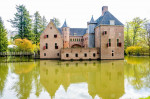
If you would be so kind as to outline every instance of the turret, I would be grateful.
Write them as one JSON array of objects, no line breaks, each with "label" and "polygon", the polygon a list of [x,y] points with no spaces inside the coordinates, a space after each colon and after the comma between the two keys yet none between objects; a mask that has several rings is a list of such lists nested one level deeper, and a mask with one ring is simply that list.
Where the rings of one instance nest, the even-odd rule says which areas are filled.
[{"label": "turret", "polygon": [[89,23],[88,21],[88,31],[89,35],[88,40],[88,47],[90,48],[94,48],[95,46],[95,33],[94,29],[96,25],[96,22],[94,20],[93,15],[91,19]]},{"label": "turret", "polygon": [[62,27],[63,43],[63,48],[69,48],[69,42],[70,28],[67,26],[66,19]]}]

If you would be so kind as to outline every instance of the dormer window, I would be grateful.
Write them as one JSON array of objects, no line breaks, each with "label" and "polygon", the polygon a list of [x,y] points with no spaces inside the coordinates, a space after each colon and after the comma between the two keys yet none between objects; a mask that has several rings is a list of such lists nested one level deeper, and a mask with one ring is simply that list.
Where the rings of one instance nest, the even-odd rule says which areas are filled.
[{"label": "dormer window", "polygon": [[74,33],[74,36],[78,35],[76,34],[78,33]]},{"label": "dormer window", "polygon": [[115,20],[110,20],[110,25],[115,25]]}]

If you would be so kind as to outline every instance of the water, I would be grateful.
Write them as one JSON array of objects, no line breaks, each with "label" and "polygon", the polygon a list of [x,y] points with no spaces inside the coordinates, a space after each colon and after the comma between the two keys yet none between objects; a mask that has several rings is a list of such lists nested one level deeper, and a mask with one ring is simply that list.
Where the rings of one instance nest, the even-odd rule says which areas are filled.
[{"label": "water", "polygon": [[150,96],[150,57],[125,57],[125,60],[115,60],[93,61],[72,61],[74,62],[69,61],[39,60],[28,62],[0,63],[0,99],[49,99],[53,98],[58,99],[101,99],[99,98],[106,99],[134,99],[145,98]]}]

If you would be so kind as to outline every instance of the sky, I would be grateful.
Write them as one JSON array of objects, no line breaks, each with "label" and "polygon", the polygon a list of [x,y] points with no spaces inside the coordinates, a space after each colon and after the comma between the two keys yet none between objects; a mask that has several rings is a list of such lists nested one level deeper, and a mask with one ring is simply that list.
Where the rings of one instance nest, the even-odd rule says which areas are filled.
[{"label": "sky", "polygon": [[6,20],[13,19],[14,15],[16,12],[16,5],[21,5],[21,4],[25,5],[31,16],[32,15],[33,16],[36,11],[40,11],[39,12],[41,16],[45,16],[48,22],[54,17],[58,18],[60,20],[61,26],[66,18],[68,26],[72,28],[86,28],[87,26],[87,22],[90,21],[92,14],[95,20],[99,17],[101,16],[102,10],[102,6],[108,6],[108,10],[117,18],[124,24],[128,21],[131,21],[133,18],[137,17],[150,19],[150,0],[0,0],[0,15],[2,18],[4,22],[5,27],[7,30],[11,30],[14,29],[10,26],[12,25]]}]

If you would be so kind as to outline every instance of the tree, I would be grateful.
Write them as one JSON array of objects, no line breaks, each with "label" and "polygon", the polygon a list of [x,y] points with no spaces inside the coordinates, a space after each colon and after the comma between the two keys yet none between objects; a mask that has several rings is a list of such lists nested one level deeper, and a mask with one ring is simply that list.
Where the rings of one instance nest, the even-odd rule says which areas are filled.
[{"label": "tree", "polygon": [[60,23],[58,18],[53,18],[54,20],[54,22],[57,28],[60,26]]},{"label": "tree", "polygon": [[130,31],[131,32],[130,26],[129,22],[127,22],[125,28],[125,49],[130,46],[131,46]]},{"label": "tree", "polygon": [[3,22],[0,16],[0,52],[5,52],[7,49],[8,43],[7,36],[7,32],[3,24]]},{"label": "tree", "polygon": [[3,64],[5,63],[2,64],[1,62],[0,67],[0,97],[4,95],[3,94],[4,88],[6,84],[5,84],[7,79],[8,71],[8,66],[7,65],[9,64]]},{"label": "tree", "polygon": [[17,49],[18,51],[29,52],[34,52],[36,49],[36,45],[35,44],[31,44],[33,43],[29,40],[25,39],[15,39],[15,45],[17,45]]},{"label": "tree", "polygon": [[33,36],[34,37],[31,28],[32,30],[32,21],[29,14],[29,10],[28,12],[24,5],[18,5],[20,6],[16,6],[17,12],[16,11],[15,16],[13,20],[9,20],[9,21],[12,25],[12,27],[14,27],[17,31],[18,36],[17,34],[16,37],[18,38],[22,38],[20,39],[26,38],[30,40],[33,40]]},{"label": "tree", "polygon": [[145,36],[146,43],[149,47],[149,57],[150,55],[150,23],[147,22],[145,25],[145,31],[146,29],[145,33],[144,37]]},{"label": "tree", "polygon": [[42,31],[41,31],[42,33],[45,29],[47,25],[48,24],[46,19],[44,15],[42,18]]},{"label": "tree", "polygon": [[33,31],[35,36],[34,43],[36,44],[40,42],[40,36],[42,32],[43,29],[41,28],[43,27],[42,24],[42,20],[40,15],[38,11],[36,11],[34,15],[34,27]]},{"label": "tree", "polygon": [[133,47],[137,42],[136,43],[137,38],[137,35],[141,28],[142,28],[144,21],[145,20],[143,20],[138,17],[137,17],[133,19],[134,20],[130,22],[130,24],[133,30]]}]

